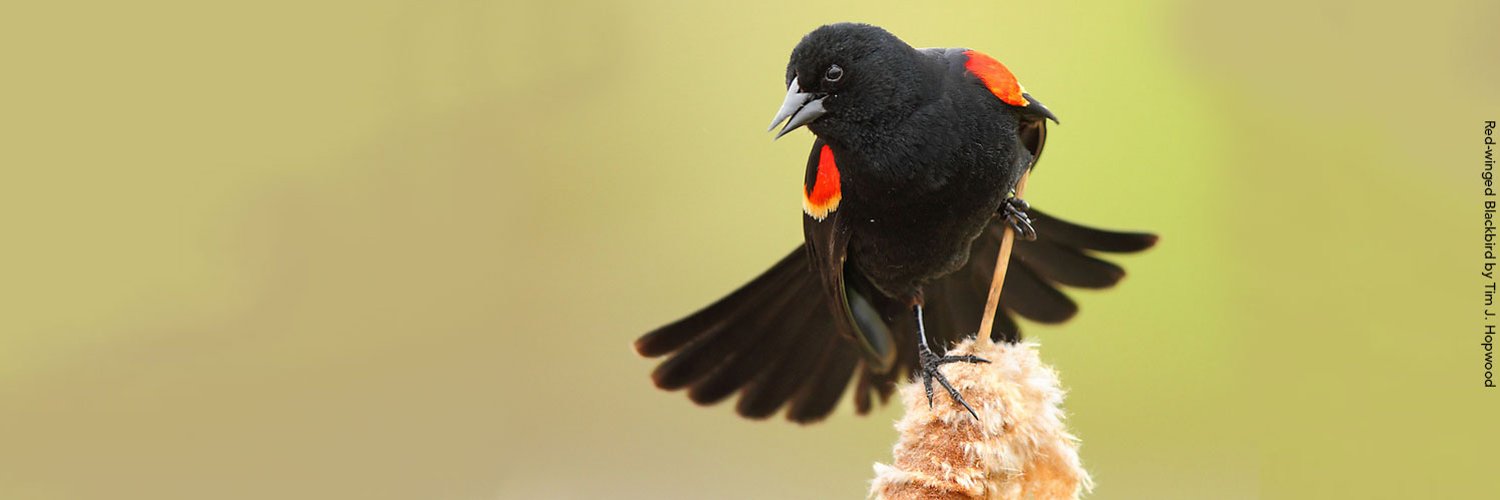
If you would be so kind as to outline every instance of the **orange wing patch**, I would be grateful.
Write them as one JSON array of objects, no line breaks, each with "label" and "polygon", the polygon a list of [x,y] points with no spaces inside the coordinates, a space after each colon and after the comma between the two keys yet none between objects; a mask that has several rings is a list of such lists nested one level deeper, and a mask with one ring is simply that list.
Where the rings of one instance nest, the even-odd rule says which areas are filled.
[{"label": "orange wing patch", "polygon": [[836,210],[841,200],[840,174],[830,147],[825,144],[821,150],[812,184],[804,186],[804,196],[803,203],[805,213],[819,221],[824,220],[828,214]]},{"label": "orange wing patch", "polygon": [[964,54],[969,58],[965,63],[966,69],[978,77],[992,93],[1004,102],[1014,106],[1025,107],[1031,103],[1023,96],[1024,90],[1015,77],[1003,64],[991,57],[980,52],[968,49]]}]

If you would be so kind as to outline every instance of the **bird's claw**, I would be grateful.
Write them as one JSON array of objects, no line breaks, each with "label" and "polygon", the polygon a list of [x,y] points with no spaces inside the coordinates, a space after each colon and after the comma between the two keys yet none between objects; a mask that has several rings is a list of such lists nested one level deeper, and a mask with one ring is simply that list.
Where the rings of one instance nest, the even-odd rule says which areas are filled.
[{"label": "bird's claw", "polygon": [[989,363],[988,360],[971,355],[953,356],[939,356],[924,344],[919,349],[920,374],[929,403],[929,408],[933,407],[933,391],[932,380],[937,380],[948,393],[953,400],[964,408],[978,421],[978,416],[974,409],[970,406],[940,371],[942,365],[956,362],[979,363]]},{"label": "bird's claw", "polygon": [[1030,204],[1021,198],[1010,197],[1003,202],[1001,208],[1001,215],[1014,230],[1019,238],[1029,241],[1036,239],[1037,233],[1027,212],[1030,208]]}]

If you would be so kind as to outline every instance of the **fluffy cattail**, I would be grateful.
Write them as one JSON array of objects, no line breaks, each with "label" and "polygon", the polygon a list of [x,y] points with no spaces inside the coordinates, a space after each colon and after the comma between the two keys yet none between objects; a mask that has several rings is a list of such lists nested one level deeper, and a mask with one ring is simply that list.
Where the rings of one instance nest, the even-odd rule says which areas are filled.
[{"label": "fluffy cattail", "polygon": [[942,370],[980,416],[978,422],[936,385],[931,409],[921,382],[911,382],[900,388],[906,415],[895,425],[901,436],[894,450],[894,465],[876,464],[871,496],[886,499],[965,498],[1075,498],[1092,487],[1091,479],[1080,463],[1077,438],[1067,432],[1061,407],[1064,397],[1056,372],[1040,360],[1035,343],[1009,344],[969,340],[956,345],[949,355],[975,355],[992,361],[987,364],[955,363],[942,366]]}]

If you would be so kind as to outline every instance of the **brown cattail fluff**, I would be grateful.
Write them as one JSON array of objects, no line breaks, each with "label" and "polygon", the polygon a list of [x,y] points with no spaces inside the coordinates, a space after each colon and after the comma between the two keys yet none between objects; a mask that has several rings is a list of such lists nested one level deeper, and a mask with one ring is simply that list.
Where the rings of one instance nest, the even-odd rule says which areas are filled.
[{"label": "brown cattail fluff", "polygon": [[1075,498],[1092,488],[1091,479],[1081,464],[1078,453],[1079,440],[1067,431],[1061,406],[1065,397],[1055,371],[1040,360],[1035,343],[1008,344],[969,340],[956,345],[949,355],[972,354],[992,361],[988,364],[952,363],[941,369],[979,415],[979,422],[950,398],[936,381],[931,410],[920,380],[905,384],[901,389],[906,415],[895,425],[901,437],[894,448],[894,465],[875,464],[875,477],[869,494],[884,499],[965,498],[1038,499]]}]

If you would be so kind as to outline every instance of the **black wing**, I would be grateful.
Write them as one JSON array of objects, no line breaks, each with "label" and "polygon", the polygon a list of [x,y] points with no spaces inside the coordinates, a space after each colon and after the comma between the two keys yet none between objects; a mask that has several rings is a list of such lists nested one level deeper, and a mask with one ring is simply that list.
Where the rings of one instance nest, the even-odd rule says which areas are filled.
[{"label": "black wing", "polygon": [[[991,335],[994,341],[1017,342],[1022,337],[1016,316],[1040,323],[1061,323],[1075,316],[1079,308],[1063,291],[1065,287],[1088,288],[1110,288],[1126,275],[1121,267],[1098,257],[1094,253],[1129,253],[1144,250],[1154,245],[1157,237],[1151,234],[1100,230],[1070,223],[1033,209],[1030,213],[1038,233],[1038,240],[1015,242]],[[929,338],[944,350],[961,339],[972,336],[977,332],[987,299],[1005,223],[997,218],[973,244],[968,263],[958,271],[924,287],[924,313]],[[879,395],[882,401],[887,400],[894,389],[897,375],[907,376],[916,370],[917,359],[914,336],[904,330],[897,340],[902,346],[896,369],[886,373],[864,373],[856,396],[868,399],[867,392]]]},{"label": "black wing", "polygon": [[[820,222],[804,215],[805,243],[748,284],[698,312],[646,334],[636,341],[637,352],[648,357],[671,355],[653,371],[654,383],[665,390],[688,389],[689,398],[702,405],[715,404],[740,391],[737,412],[749,418],[767,418],[789,404],[788,418],[801,424],[820,420],[832,412],[855,373],[859,373],[854,396],[857,413],[864,414],[871,410],[875,396],[886,402],[899,379],[908,376],[916,366],[915,328],[904,307],[862,285],[857,274],[843,273],[849,235],[836,210]],[[1077,313],[1077,305],[1059,289],[1063,287],[1110,288],[1125,275],[1121,267],[1096,257],[1094,253],[1130,253],[1152,247],[1157,237],[1145,233],[1115,232],[1084,227],[1031,210],[1039,239],[1015,243],[992,338],[1011,342],[1021,338],[1015,315],[1046,324],[1065,321]],[[925,287],[928,330],[943,346],[977,332],[1005,225],[997,219],[974,241],[969,262],[960,270]],[[1034,161],[1045,141],[1045,124],[1021,136]],[[815,141],[808,168],[815,168],[822,141]]]},{"label": "black wing", "polygon": [[740,396],[736,409],[742,416],[765,419],[790,402],[789,419],[800,422],[817,421],[831,412],[858,363],[858,355],[848,341],[836,335],[833,318],[823,297],[822,282],[813,271],[806,249],[799,247],[750,283],[696,313],[648,333],[637,340],[634,346],[641,355],[652,357],[671,355],[654,370],[652,377],[658,387],[669,390],[686,389],[691,400],[702,405],[716,404],[738,391]]},{"label": "black wing", "polygon": [[[857,368],[884,353],[887,372],[896,354],[882,321],[860,305],[865,299],[855,294],[853,313],[844,291],[843,266],[849,235],[836,210],[820,221],[805,215],[806,242],[766,272],[728,296],[690,316],[640,337],[635,347],[644,356],[672,355],[652,373],[657,386],[670,390],[689,388],[689,398],[700,404],[714,404],[740,390],[737,412],[749,418],[765,418],[789,403],[788,419],[804,423],[820,420],[832,412]],[[814,180],[823,140],[815,141],[809,160],[808,185]],[[855,317],[878,333],[873,348],[870,340],[860,341]],[[860,406],[862,414],[871,407],[866,396]]]},{"label": "black wing", "polygon": [[[1150,233],[1108,231],[1077,225],[1034,209],[1030,211],[1038,236],[1034,241],[1019,240],[1015,243],[995,320],[992,338],[997,341],[1018,341],[1021,331],[1014,318],[1018,316],[1040,323],[1060,323],[1072,318],[1079,308],[1062,290],[1066,287],[1093,289],[1111,288],[1125,276],[1124,268],[1100,258],[1099,253],[1131,253],[1149,249],[1158,239]],[[962,269],[928,286],[926,291],[930,325],[928,330],[951,342],[973,334],[978,328],[986,301],[1005,224],[998,217],[973,244],[969,261]]]}]

